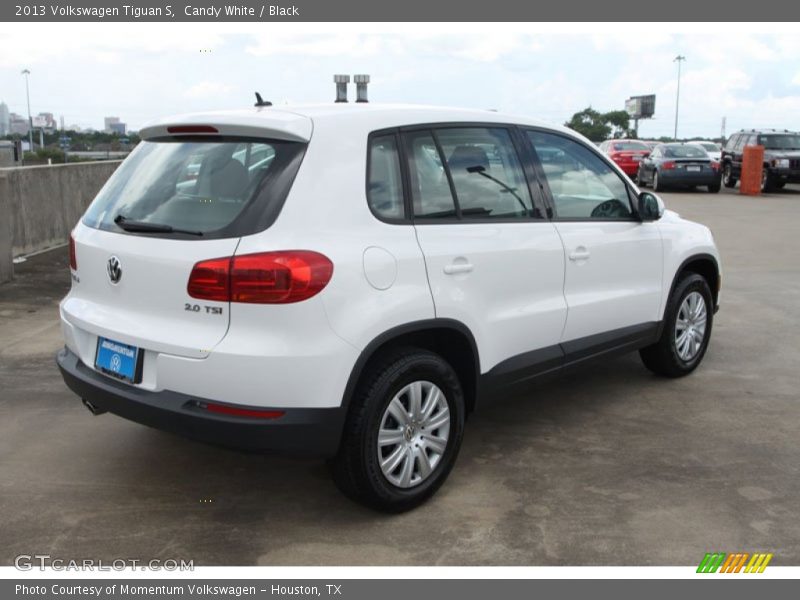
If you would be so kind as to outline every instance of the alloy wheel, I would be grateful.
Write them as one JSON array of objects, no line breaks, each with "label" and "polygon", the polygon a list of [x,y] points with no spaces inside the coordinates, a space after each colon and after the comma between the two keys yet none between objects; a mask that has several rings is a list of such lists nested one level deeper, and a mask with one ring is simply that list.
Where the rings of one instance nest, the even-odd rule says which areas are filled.
[{"label": "alloy wheel", "polygon": [[705,337],[707,320],[707,311],[705,299],[699,292],[694,291],[687,295],[681,304],[675,326],[675,345],[678,355],[683,361],[688,362],[695,358],[700,351]]},{"label": "alloy wheel", "polygon": [[415,381],[403,387],[390,401],[382,417],[377,442],[377,454],[382,473],[391,484],[401,488],[410,488],[420,484],[430,476],[441,461],[446,450],[450,432],[451,416],[446,397],[439,387],[428,381]]}]

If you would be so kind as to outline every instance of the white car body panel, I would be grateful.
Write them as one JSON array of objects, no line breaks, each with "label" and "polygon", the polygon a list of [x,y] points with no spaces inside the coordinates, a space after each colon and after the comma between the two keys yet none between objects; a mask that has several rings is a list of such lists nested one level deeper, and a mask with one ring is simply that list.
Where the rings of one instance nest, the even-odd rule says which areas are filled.
[{"label": "white car body panel", "polygon": [[663,262],[661,234],[656,223],[583,221],[579,222],[557,222],[556,226],[563,241],[566,260],[564,291],[568,308],[568,314],[562,341],[568,341],[634,325],[658,321],[663,292],[662,281]]},{"label": "white car body panel", "polygon": [[[485,373],[502,361],[535,349],[558,345],[567,315],[563,292],[564,254],[558,235],[551,222],[486,224],[482,223],[416,225],[418,239],[424,254],[437,317],[451,318],[465,324],[473,334],[479,349],[480,371]],[[447,273],[453,267],[471,269],[465,272]]]}]

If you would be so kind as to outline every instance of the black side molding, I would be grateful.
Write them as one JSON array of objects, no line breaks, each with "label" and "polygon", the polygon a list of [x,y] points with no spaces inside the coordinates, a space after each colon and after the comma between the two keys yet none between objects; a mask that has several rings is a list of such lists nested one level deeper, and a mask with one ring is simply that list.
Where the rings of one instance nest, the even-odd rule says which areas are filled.
[{"label": "black side molding", "polygon": [[627,353],[647,346],[656,342],[662,333],[663,321],[640,324],[569,341],[522,354],[506,359],[481,376],[479,399],[484,400],[489,396],[507,388],[523,384],[530,380],[597,357]]}]

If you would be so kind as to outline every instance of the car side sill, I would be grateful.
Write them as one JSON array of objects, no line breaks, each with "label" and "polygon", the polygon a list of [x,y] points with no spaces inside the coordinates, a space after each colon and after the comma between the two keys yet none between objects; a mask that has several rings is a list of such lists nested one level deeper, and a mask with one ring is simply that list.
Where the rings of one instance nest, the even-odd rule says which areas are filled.
[{"label": "car side sill", "polygon": [[568,341],[511,357],[501,362],[480,377],[478,404],[487,400],[493,395],[508,388],[518,386],[544,375],[553,374],[565,368],[595,358],[627,353],[655,343],[661,335],[663,322],[659,321],[639,324]]}]

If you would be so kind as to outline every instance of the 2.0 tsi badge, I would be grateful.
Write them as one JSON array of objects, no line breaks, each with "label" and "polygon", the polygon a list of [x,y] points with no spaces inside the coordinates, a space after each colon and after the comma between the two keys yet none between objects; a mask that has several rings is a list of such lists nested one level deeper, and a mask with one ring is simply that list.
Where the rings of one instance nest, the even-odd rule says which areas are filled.
[{"label": "2.0 tsi badge", "polygon": [[121,264],[119,260],[116,256],[111,256],[108,261],[107,266],[107,272],[110,280],[113,284],[117,284],[120,280],[122,276],[122,271]]}]

